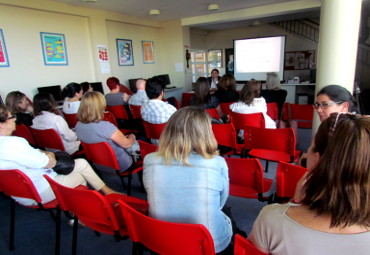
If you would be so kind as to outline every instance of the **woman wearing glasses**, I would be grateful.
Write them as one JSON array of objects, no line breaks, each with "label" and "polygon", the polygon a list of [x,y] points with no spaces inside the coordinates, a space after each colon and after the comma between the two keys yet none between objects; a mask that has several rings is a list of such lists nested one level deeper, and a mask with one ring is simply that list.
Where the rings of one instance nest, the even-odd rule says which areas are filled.
[{"label": "woman wearing glasses", "polygon": [[354,254],[358,255],[369,254],[370,246],[370,141],[370,118],[350,113],[334,113],[322,122],[308,152],[307,163],[309,172],[297,190],[295,204],[275,204],[264,207],[255,222],[249,238],[257,248],[264,252],[275,255],[285,254],[283,255],[298,254],[304,255],[315,254],[330,254],[343,255]]},{"label": "woman wearing glasses", "polygon": [[345,88],[338,85],[330,85],[321,89],[317,94],[316,102],[313,105],[317,112],[319,116],[321,122],[328,118],[331,113],[338,112],[352,112],[356,111],[355,106],[355,102],[350,92]]}]

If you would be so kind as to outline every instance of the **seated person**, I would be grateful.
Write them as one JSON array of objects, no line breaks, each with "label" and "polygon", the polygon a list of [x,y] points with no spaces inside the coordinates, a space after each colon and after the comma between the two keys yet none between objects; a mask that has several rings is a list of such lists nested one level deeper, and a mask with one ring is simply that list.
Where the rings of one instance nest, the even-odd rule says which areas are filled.
[{"label": "seated person", "polygon": [[309,171],[299,182],[293,202],[297,204],[275,204],[264,207],[255,221],[249,240],[260,250],[266,253],[277,255],[306,254],[331,254],[346,255],[351,254],[362,255],[369,254],[370,244],[370,205],[369,201],[370,197],[370,171],[370,118],[363,116],[345,113],[334,113],[322,122],[307,154],[307,167]]},{"label": "seated person", "polygon": [[221,118],[223,114],[220,107],[219,102],[216,96],[210,92],[210,87],[208,82],[206,78],[204,77],[199,77],[196,82],[195,84],[194,91],[195,93],[190,100],[190,105],[200,107],[204,109],[207,109],[216,108],[217,112]]},{"label": "seated person", "polygon": [[245,84],[242,89],[240,93],[240,100],[235,103],[230,105],[230,109],[234,112],[239,113],[243,113],[247,114],[260,112],[264,114],[266,128],[276,128],[276,124],[267,114],[267,107],[265,99],[262,97],[260,97],[260,90],[261,85],[259,81],[252,79]]},{"label": "seated person", "polygon": [[287,91],[282,89],[281,88],[280,80],[276,73],[272,72],[271,73],[267,73],[266,84],[266,90],[262,90],[261,92],[261,96],[265,99],[266,103],[276,102],[278,106],[279,116],[281,116],[283,106],[285,102],[287,94]]},{"label": "seated person", "polygon": [[239,100],[239,94],[236,90],[236,81],[233,75],[229,74],[226,74],[222,76],[222,77],[219,81],[218,85],[218,89],[215,93],[215,95],[218,99],[220,103],[226,103],[235,102]]},{"label": "seated person", "polygon": [[5,101],[6,101],[6,106],[9,110],[12,115],[16,115],[16,125],[23,124],[27,126],[31,126],[32,125],[33,117],[33,107],[32,105],[25,94],[19,91],[13,91],[9,93],[8,94]]},{"label": "seated person", "polygon": [[[135,152],[138,148],[135,135],[134,134],[124,135],[116,126],[109,122],[103,120],[106,104],[103,94],[99,92],[94,91],[87,93],[83,96],[79,110],[77,114],[77,124],[75,128],[78,138],[85,143],[95,143],[106,142],[111,146],[114,151],[120,167],[120,173],[125,171],[133,164],[133,160],[130,154]],[[136,147],[133,147],[134,143]]]},{"label": "seated person", "polygon": [[167,122],[170,117],[177,109],[173,106],[161,100],[164,98],[164,92],[165,86],[160,79],[154,77],[147,80],[146,87],[146,91],[149,101],[142,106],[141,110],[142,118],[143,120],[153,124],[161,124]]},{"label": "seated person", "polygon": [[220,80],[219,71],[218,69],[212,69],[211,74],[211,76],[207,78],[208,82],[209,83],[211,92],[213,92],[217,90],[219,81]]},{"label": "seated person", "polygon": [[158,151],[147,155],[144,160],[144,166],[143,179],[148,198],[150,216],[159,220],[180,223],[202,224],[208,229],[213,239],[216,253],[220,252],[226,249],[230,243],[233,234],[231,221],[221,210],[225,204],[228,197],[229,189],[228,168],[224,159],[218,155],[217,144],[211,128],[211,119],[205,111],[197,107],[188,106],[180,109],[171,116],[162,134]]},{"label": "seated person", "polygon": [[83,90],[83,94],[87,93],[88,92],[94,91],[94,89],[90,83],[88,82],[84,82],[80,83],[80,84]]},{"label": "seated person", "polygon": [[60,135],[66,151],[67,153],[72,154],[78,150],[80,146],[80,141],[78,141],[76,133],[69,128],[67,123],[63,117],[54,113],[56,104],[54,99],[52,95],[48,93],[40,93],[35,95],[33,99],[34,105],[34,116],[32,128],[43,130],[48,129],[54,129]]},{"label": "seated person", "polygon": [[128,102],[129,104],[134,105],[142,105],[146,103],[149,99],[146,93],[145,89],[146,85],[146,81],[144,79],[140,79],[136,81],[136,85],[137,91],[134,95],[131,96]]},{"label": "seated person", "polygon": [[132,92],[127,88],[127,91],[123,92],[120,91],[121,86],[125,87],[126,86],[121,85],[119,79],[115,77],[111,77],[107,79],[107,85],[110,89],[110,93],[106,94],[105,97],[108,106],[125,105],[127,105]]},{"label": "seated person", "polygon": [[[67,187],[73,188],[77,186],[89,184],[93,188],[105,194],[117,193],[111,189],[99,178],[85,159],[76,159],[74,169],[70,174],[66,175],[58,174],[51,169],[55,166],[56,162],[54,153],[40,150],[32,148],[24,138],[13,136],[10,135],[15,129],[15,117],[8,112],[4,106],[0,106],[0,170],[18,169],[28,176],[32,181],[42,200],[42,205],[56,199],[54,194],[46,179],[42,176],[45,174],[60,184]],[[33,200],[14,197],[15,200],[21,204],[28,206],[38,204]]]},{"label": "seated person", "polygon": [[81,100],[83,94],[83,90],[80,84],[73,82],[67,85],[62,91],[62,97],[64,97],[63,107],[62,109],[63,113],[70,114],[76,114],[80,105],[80,98]]}]

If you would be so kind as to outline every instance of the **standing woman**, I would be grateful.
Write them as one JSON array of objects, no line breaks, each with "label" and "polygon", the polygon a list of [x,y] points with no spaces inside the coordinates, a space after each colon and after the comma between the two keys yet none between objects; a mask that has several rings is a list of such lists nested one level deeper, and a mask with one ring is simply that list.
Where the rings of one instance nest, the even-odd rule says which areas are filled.
[{"label": "standing woman", "polygon": [[77,140],[77,134],[69,128],[67,123],[63,117],[54,113],[56,104],[54,99],[52,95],[48,93],[40,93],[35,95],[33,99],[34,107],[34,116],[32,128],[44,130],[45,129],[52,129],[56,130],[61,137],[64,146],[67,153],[72,154],[76,152],[79,148],[81,142]]},{"label": "standing woman", "polygon": [[136,135],[132,134],[125,136],[116,126],[109,122],[103,120],[106,105],[106,101],[102,93],[94,91],[92,92],[88,92],[83,96],[79,110],[77,114],[77,124],[75,128],[78,138],[85,143],[95,143],[106,142],[111,146],[114,151],[120,167],[120,171],[124,172],[132,165],[133,161],[127,150],[132,149],[134,144],[138,148],[135,136]]},{"label": "standing woman", "polygon": [[12,115],[16,115],[16,125],[23,124],[27,126],[31,126],[32,125],[33,115],[33,108],[26,95],[23,93],[19,91],[12,91],[7,95],[6,100],[6,107],[8,108]]},{"label": "standing woman", "polygon": [[80,84],[74,82],[70,83],[63,89],[62,94],[62,95],[65,99],[64,103],[63,104],[63,113],[70,114],[76,114],[80,105],[80,98],[81,100],[83,94],[83,90]]},{"label": "standing woman", "polygon": [[160,138],[158,152],[149,154],[145,157],[143,179],[148,198],[150,216],[159,220],[180,223],[202,224],[209,230],[213,238],[216,252],[221,252],[230,244],[232,233],[232,228],[230,220],[221,210],[225,204],[228,197],[229,187],[228,168],[224,159],[218,155],[217,144],[211,128],[211,119],[203,109],[191,106],[180,109],[171,116]]}]

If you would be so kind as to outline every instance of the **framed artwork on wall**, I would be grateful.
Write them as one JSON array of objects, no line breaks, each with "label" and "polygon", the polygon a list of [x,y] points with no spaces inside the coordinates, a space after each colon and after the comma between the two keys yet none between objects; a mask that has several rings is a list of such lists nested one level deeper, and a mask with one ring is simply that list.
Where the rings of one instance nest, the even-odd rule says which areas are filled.
[{"label": "framed artwork on wall", "polygon": [[65,38],[64,34],[63,34],[40,32],[42,50],[43,54],[44,62],[45,65],[68,65],[68,61],[66,45]]},{"label": "framed artwork on wall", "polygon": [[227,48],[229,49],[225,49],[225,65],[226,73],[234,75],[234,49],[232,48]]},{"label": "framed artwork on wall", "polygon": [[218,50],[208,50],[208,63],[210,68],[221,68],[222,66],[222,50],[220,49]]},{"label": "framed artwork on wall", "polygon": [[124,39],[116,39],[117,49],[118,62],[119,66],[133,66],[134,64],[133,51],[132,40]]},{"label": "framed artwork on wall", "polygon": [[154,58],[154,42],[152,41],[142,41],[142,45],[143,63],[146,64],[151,64],[155,63]]},{"label": "framed artwork on wall", "polygon": [[315,63],[315,52],[314,50],[310,50],[308,51],[297,51],[285,52],[285,65],[284,69],[287,70],[300,70],[311,69]]},{"label": "framed artwork on wall", "polygon": [[9,63],[8,56],[6,48],[6,46],[3,34],[3,30],[1,28],[0,30],[0,67],[9,67]]}]

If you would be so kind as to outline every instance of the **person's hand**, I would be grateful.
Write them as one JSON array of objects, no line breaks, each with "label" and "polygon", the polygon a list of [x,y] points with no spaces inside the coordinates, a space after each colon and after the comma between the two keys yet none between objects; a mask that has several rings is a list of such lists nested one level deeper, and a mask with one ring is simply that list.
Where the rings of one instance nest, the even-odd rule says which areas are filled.
[{"label": "person's hand", "polygon": [[136,136],[132,133],[128,135],[125,136],[129,139],[131,139],[135,140],[136,138]]},{"label": "person's hand", "polygon": [[127,103],[129,100],[131,96],[125,93],[124,92],[122,98],[123,96],[123,101]]},{"label": "person's hand", "polygon": [[304,192],[303,188],[307,180],[307,178],[308,172],[306,172],[298,182],[296,186],[296,188],[295,193],[292,199],[292,201],[297,201],[299,204],[301,200],[302,200],[304,196]]}]

